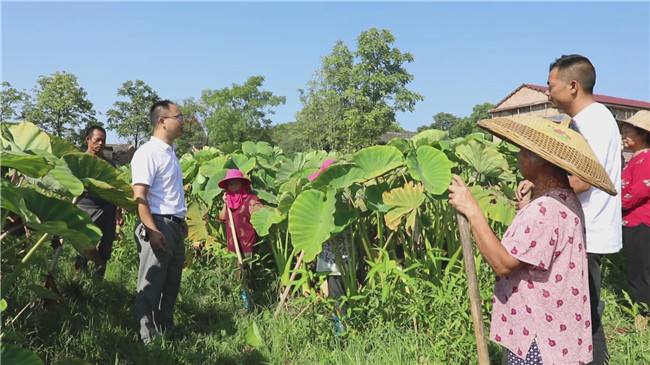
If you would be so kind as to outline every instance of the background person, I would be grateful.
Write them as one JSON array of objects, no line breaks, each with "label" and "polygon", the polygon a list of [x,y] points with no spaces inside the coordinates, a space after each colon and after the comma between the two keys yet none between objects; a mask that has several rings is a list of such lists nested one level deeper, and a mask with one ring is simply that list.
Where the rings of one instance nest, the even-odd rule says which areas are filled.
[{"label": "background person", "polygon": [[[593,90],[596,80],[595,68],[587,58],[576,54],[562,56],[554,61],[549,68],[547,96],[553,107],[558,109],[570,116],[581,133],[587,141],[620,195],[621,179],[621,152],[620,133],[615,120],[610,111],[603,105],[593,99]],[[622,247],[622,228],[621,199],[617,196],[611,196],[575,176],[571,176],[569,180],[581,203],[584,212],[587,232],[587,251],[589,255],[589,286],[590,290],[594,359],[592,364],[605,364],[609,358],[604,330],[601,321],[605,303],[600,300],[601,286],[601,266],[603,254],[617,253]],[[523,181],[516,191],[519,200],[533,187],[529,182]]]},{"label": "background person", "polygon": [[[78,207],[90,215],[94,223],[102,232],[102,237],[96,248],[100,261],[95,262],[98,274],[103,277],[105,273],[106,265],[111,256],[113,243],[115,238],[116,225],[121,225],[123,221],[120,208],[109,202],[101,198],[91,195],[86,189],[83,194],[83,198],[79,201]],[[85,153],[94,155],[106,161],[115,168],[115,163],[111,160],[104,157],[103,152],[106,139],[106,132],[104,128],[95,125],[88,128],[86,134],[87,149]],[[75,273],[87,265],[88,259],[81,254],[77,254],[73,268]]]},{"label": "background person", "polygon": [[174,309],[180,287],[182,271],[185,259],[184,239],[188,233],[187,224],[184,219],[187,210],[185,202],[181,167],[174,151],[173,141],[182,135],[184,119],[177,105],[166,99],[153,104],[150,110],[150,120],[154,128],[153,137],[135,152],[132,161],[132,183],[139,216],[134,232],[140,259],[135,307],[136,323],[136,330],[143,344],[150,343],[155,335],[161,335],[167,332],[170,336],[174,336]]},{"label": "background person", "polygon": [[[633,156],[622,171],[622,187],[621,194],[623,213],[623,238],[626,248],[626,269],[632,298],[635,302],[642,303],[650,307],[650,111],[642,110],[624,122],[621,128],[623,144],[633,152]],[[642,308],[641,313],[634,321],[638,329],[646,329],[649,313]]]},{"label": "background person", "polygon": [[[231,212],[239,246],[243,258],[250,259],[254,250],[254,246],[257,241],[257,235],[255,230],[250,221],[253,213],[263,208],[263,206],[256,195],[251,193],[249,189],[251,181],[243,175],[241,171],[237,169],[230,169],[227,173],[225,178],[218,183],[219,187],[226,190],[223,196],[224,201],[224,205],[219,214],[218,219],[226,224],[227,249],[231,252],[236,253],[235,245],[236,243],[233,237],[231,225],[226,208]],[[237,264],[238,268],[234,274],[235,278],[241,285],[241,293],[244,310],[248,310],[252,309],[252,286],[254,279],[252,275],[252,268],[248,261],[240,265],[238,260]]]}]

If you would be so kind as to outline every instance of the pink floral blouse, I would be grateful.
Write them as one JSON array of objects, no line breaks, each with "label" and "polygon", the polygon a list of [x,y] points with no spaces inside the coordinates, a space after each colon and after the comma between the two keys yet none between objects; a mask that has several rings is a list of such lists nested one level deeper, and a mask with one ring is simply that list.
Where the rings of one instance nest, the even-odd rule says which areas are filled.
[{"label": "pink floral blouse", "polygon": [[582,364],[592,361],[592,340],[585,237],[584,215],[579,201],[572,190],[556,190],[534,200],[519,211],[502,239],[502,245],[517,259],[527,264],[509,276],[496,277],[490,335],[491,339],[505,347],[523,359],[535,338],[544,364]]},{"label": "pink floral blouse", "polygon": [[621,177],[622,181],[622,189],[621,193],[623,213],[623,226],[628,227],[634,227],[644,223],[650,227],[650,151],[646,150],[631,158],[622,171]]}]

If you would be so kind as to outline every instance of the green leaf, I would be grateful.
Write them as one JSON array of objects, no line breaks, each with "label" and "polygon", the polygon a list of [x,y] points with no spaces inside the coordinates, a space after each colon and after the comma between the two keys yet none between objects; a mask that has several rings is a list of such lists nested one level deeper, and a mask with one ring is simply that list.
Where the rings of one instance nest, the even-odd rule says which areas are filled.
[{"label": "green leaf", "polygon": [[97,196],[125,209],[131,211],[135,211],[137,204],[133,198],[133,188],[121,178],[119,171],[106,161],[93,155],[85,153],[72,153],[63,156],[63,160],[67,163],[73,175],[80,179],[85,187],[92,195]]},{"label": "green leaf", "polygon": [[486,145],[474,139],[471,139],[466,142],[458,145],[457,144],[455,154],[464,161],[479,174],[487,176],[497,176],[501,174],[505,171],[509,171],[508,163],[503,155],[494,148]]},{"label": "green leaf", "polygon": [[205,215],[204,206],[200,203],[194,202],[190,202],[187,207],[186,221],[188,226],[188,237],[191,241],[196,242],[207,241],[209,238],[209,234],[206,228],[204,217]]},{"label": "green leaf", "polygon": [[408,170],[413,178],[422,182],[427,191],[433,194],[439,195],[446,191],[451,181],[451,163],[443,152],[430,146],[419,146],[415,154],[409,154],[407,161]]},{"label": "green leaf", "polygon": [[251,141],[247,141],[242,143],[242,153],[249,155],[256,155],[271,156],[273,153],[273,147],[267,142],[261,141],[256,143]]},{"label": "green leaf", "polygon": [[42,131],[33,123],[23,121],[17,124],[2,123],[7,129],[3,128],[3,143],[7,142],[14,147],[10,149],[15,150],[16,148],[21,151],[42,150],[52,153],[52,148],[50,142],[50,138],[48,134]]},{"label": "green leaf", "polygon": [[12,344],[8,344],[4,342],[1,345],[1,354],[0,356],[3,364],[9,364],[32,365],[44,365],[43,361],[34,353],[28,350],[24,349]]},{"label": "green leaf", "polygon": [[65,196],[74,197],[81,195],[84,190],[84,184],[74,175],[65,161],[46,151],[42,150],[33,150],[32,152],[47,159],[50,164],[54,165],[54,167],[48,174],[37,180],[35,179],[26,179],[31,183],[46,190]]},{"label": "green leaf", "polygon": [[364,179],[367,180],[380,176],[404,164],[404,158],[402,153],[396,147],[390,146],[372,146],[374,147],[365,148],[354,154],[351,161],[357,165],[363,172]]},{"label": "green leaf", "polygon": [[247,329],[246,334],[246,343],[251,346],[253,347],[257,347],[264,342],[260,334],[259,329],[255,321],[253,321],[249,326]]},{"label": "green leaf", "polygon": [[261,237],[267,236],[269,234],[269,230],[272,225],[277,223],[282,220],[282,217],[274,208],[265,207],[255,212],[251,216],[251,222],[257,234]]},{"label": "green leaf", "polygon": [[277,197],[273,194],[267,191],[263,190],[256,190],[255,193],[262,200],[270,204],[277,204]]},{"label": "green leaf", "polygon": [[419,133],[411,138],[415,146],[418,147],[426,145],[430,146],[439,141],[447,138],[449,134],[447,131],[438,130],[434,129],[429,129]]},{"label": "green leaf", "polygon": [[222,193],[224,190],[219,187],[218,184],[221,180],[225,178],[228,170],[226,168],[221,170],[215,171],[211,174],[209,179],[204,189],[203,194],[199,191],[193,192],[199,194],[210,208],[212,207],[215,197]]},{"label": "green leaf", "polygon": [[335,203],[333,199],[326,199],[326,195],[322,192],[315,190],[309,190],[301,192],[294,202],[289,212],[288,225],[294,248],[299,251],[304,249],[306,262],[312,261],[322,250],[322,243],[328,239],[335,227],[334,223]]},{"label": "green leaf", "polygon": [[389,192],[383,193],[383,199],[385,203],[394,207],[396,207],[385,214],[386,225],[395,232],[400,225],[402,217],[407,216],[407,227],[412,228],[413,223],[412,219],[414,219],[417,208],[423,203],[425,198],[424,191],[424,187],[419,184],[414,186],[413,182],[409,182],[402,187],[393,189]]},{"label": "green leaf", "polygon": [[201,164],[199,168],[199,173],[205,177],[208,178],[212,177],[215,173],[219,172],[225,169],[229,169],[228,165],[230,161],[230,156],[220,156],[212,159]]},{"label": "green leaf", "polygon": [[242,154],[230,154],[231,161],[234,165],[233,169],[234,168],[238,169],[245,175],[249,174],[252,169],[256,167],[256,160],[253,156],[252,158]]},{"label": "green leaf", "polygon": [[3,297],[0,301],[0,313],[5,311],[7,307],[7,303],[5,299]]},{"label": "green leaf", "polygon": [[411,142],[407,139],[401,138],[392,138],[387,144],[388,146],[392,146],[398,148],[403,154],[407,154],[413,147]]},{"label": "green leaf", "polygon": [[85,212],[73,206],[70,202],[46,196],[30,188],[24,187],[15,187],[3,182],[2,187],[2,207],[18,214],[27,227],[56,236],[60,236],[69,241],[78,252],[87,255],[92,255],[95,251],[95,245],[101,238],[101,230],[93,224],[91,217]]},{"label": "green leaf", "polygon": [[369,209],[374,211],[378,211],[384,213],[389,211],[393,207],[383,202],[382,194],[389,189],[388,185],[384,182],[383,182],[379,184],[371,185],[367,186],[365,190],[366,198],[366,204]]},{"label": "green leaf", "polygon": [[80,152],[73,144],[59,137],[53,135],[49,135],[50,139],[50,142],[52,150],[52,154],[59,158],[69,153],[73,153]]},{"label": "green leaf", "polygon": [[2,150],[0,153],[0,165],[3,167],[13,168],[28,176],[35,178],[41,177],[47,174],[50,170],[54,168],[54,164],[50,163],[43,157],[29,154],[19,151],[10,151]]}]

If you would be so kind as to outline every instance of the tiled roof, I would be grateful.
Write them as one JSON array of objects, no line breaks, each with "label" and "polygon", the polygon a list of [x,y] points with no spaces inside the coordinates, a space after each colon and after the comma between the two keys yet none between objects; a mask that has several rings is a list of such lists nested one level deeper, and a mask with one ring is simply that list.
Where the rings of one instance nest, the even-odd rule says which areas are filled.
[{"label": "tiled roof", "polygon": [[[621,98],[610,96],[598,94],[594,94],[594,100],[601,103],[607,104],[611,104],[636,108],[645,109],[650,109],[650,102],[641,101],[637,100]],[[525,87],[542,92],[546,92],[548,89],[548,87],[544,86],[529,84],[523,84],[516,89],[498,103],[497,103],[493,109],[496,109],[504,102],[521,89]]]}]

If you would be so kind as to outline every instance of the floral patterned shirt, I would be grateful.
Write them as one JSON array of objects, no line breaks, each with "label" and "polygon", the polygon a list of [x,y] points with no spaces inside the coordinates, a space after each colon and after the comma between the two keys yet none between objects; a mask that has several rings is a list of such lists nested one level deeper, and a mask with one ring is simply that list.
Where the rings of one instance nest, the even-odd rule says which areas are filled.
[{"label": "floral patterned shirt", "polygon": [[520,357],[525,358],[532,341],[536,339],[544,364],[582,364],[592,361],[592,337],[585,239],[584,215],[579,200],[571,190],[555,190],[534,200],[519,211],[502,239],[502,244],[510,254],[527,265],[507,276],[496,277],[490,335],[491,339],[507,348]]},{"label": "floral patterned shirt", "polygon": [[623,226],[628,227],[634,227],[644,223],[650,227],[650,150],[646,150],[631,158],[622,171],[622,188],[621,193],[623,213]]}]

